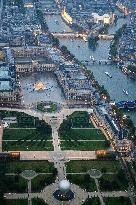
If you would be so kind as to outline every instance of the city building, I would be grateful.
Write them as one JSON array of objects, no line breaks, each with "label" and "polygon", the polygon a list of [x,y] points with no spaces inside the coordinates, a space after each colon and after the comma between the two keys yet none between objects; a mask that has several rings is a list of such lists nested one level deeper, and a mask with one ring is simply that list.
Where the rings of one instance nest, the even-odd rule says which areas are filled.
[{"label": "city building", "polygon": [[75,64],[61,64],[57,70],[56,69],[55,73],[57,76],[57,78],[64,92],[64,94],[67,100],[80,101],[85,103],[85,105],[89,103],[90,104],[94,104],[96,103],[96,99],[94,96],[94,89],[91,84],[90,82],[85,75],[81,70],[79,65]]},{"label": "city building", "polygon": [[30,0],[23,0],[24,2],[24,7],[27,8],[33,8],[33,6],[34,6],[32,1]]},{"label": "city building", "polygon": [[14,65],[6,65],[2,64],[4,65],[0,65],[0,106],[13,106],[15,107],[20,105],[20,99],[21,95],[20,94],[20,90],[17,82],[16,73],[16,69]]},{"label": "city building", "polygon": [[66,12],[66,9],[65,6],[61,13],[62,18],[69,24],[72,24],[73,21],[71,16]]},{"label": "city building", "polygon": [[114,14],[108,14],[100,15],[97,13],[92,13],[92,18],[93,16],[94,23],[98,23],[96,24],[101,23],[106,24],[110,24],[114,22],[115,16]]}]

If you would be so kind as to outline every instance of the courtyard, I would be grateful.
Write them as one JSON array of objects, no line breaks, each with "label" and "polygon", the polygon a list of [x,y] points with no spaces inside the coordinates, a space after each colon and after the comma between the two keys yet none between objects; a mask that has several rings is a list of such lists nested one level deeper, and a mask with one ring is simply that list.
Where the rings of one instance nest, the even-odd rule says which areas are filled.
[{"label": "courtyard", "polygon": [[[20,78],[20,83],[22,91],[22,104],[24,104],[26,106],[30,106],[35,105],[40,102],[43,101],[48,101],[60,103],[65,102],[64,97],[60,87],[59,86],[57,82],[57,80],[54,74],[50,72],[39,73],[39,72],[37,73],[32,73],[29,75],[21,75]],[[46,88],[43,90],[35,90],[34,88],[34,84],[38,83],[36,82],[41,82],[45,84]],[[57,97],[57,98],[55,97],[56,95]]]}]

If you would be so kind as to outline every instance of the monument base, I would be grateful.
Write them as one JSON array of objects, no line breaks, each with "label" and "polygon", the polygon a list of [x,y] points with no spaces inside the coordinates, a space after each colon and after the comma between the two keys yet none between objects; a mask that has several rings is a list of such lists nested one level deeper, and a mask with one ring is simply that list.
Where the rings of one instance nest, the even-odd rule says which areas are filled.
[{"label": "monument base", "polygon": [[69,192],[63,193],[59,190],[56,190],[53,194],[53,195],[57,200],[62,201],[69,201],[73,199],[74,198],[74,194],[71,190],[67,191]]}]

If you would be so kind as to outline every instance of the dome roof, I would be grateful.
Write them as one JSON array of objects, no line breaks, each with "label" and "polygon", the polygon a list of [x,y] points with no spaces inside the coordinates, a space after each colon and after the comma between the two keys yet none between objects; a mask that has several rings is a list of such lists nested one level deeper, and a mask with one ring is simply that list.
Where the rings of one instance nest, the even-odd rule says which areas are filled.
[{"label": "dome roof", "polygon": [[67,180],[63,180],[59,182],[59,187],[60,191],[65,192],[69,191],[70,189],[70,182]]}]

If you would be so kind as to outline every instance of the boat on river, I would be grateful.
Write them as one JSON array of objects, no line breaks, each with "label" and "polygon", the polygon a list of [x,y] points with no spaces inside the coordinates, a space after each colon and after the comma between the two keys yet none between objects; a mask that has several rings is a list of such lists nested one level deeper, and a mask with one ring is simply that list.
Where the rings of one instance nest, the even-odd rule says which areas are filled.
[{"label": "boat on river", "polygon": [[117,103],[116,104],[117,107],[121,109],[136,109],[136,100],[132,101],[121,101]]},{"label": "boat on river", "polygon": [[108,73],[110,72],[105,72],[105,73],[108,77],[112,78],[112,76]]},{"label": "boat on river", "polygon": [[124,89],[123,88],[123,92],[127,95],[128,95],[128,91]]},{"label": "boat on river", "polygon": [[94,60],[93,61],[95,60],[93,56],[90,56],[90,60]]}]

